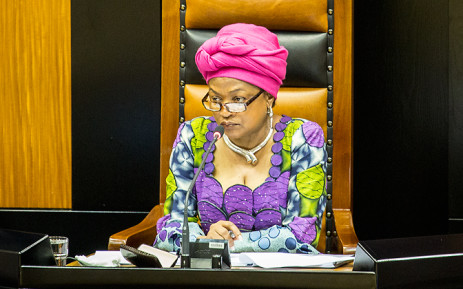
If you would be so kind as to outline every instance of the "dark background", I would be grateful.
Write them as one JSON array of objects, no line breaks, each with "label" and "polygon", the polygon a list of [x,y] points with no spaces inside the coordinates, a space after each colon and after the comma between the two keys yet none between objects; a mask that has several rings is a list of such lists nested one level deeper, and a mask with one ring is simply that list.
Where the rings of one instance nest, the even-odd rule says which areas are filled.
[{"label": "dark background", "polygon": [[449,81],[449,0],[412,1],[386,0],[362,5],[362,1],[355,1],[354,44],[354,201],[355,226],[360,239],[367,239],[406,236],[438,234],[447,232],[449,189],[453,184],[448,178],[449,164]]},{"label": "dark background", "polygon": [[158,187],[159,163],[160,110],[161,46],[161,21],[160,0],[73,0],[71,8],[72,61],[72,156],[73,196],[72,205],[74,210],[102,210],[149,211],[158,199],[156,194]]},{"label": "dark background", "polygon": [[[354,8],[354,221],[359,240],[442,234],[453,232],[463,232],[463,197],[459,189],[463,183],[463,68],[463,0],[395,0],[377,1],[355,0]],[[71,236],[71,255],[92,253],[97,249],[105,249],[108,237],[113,233],[136,224],[158,201],[161,47],[161,0],[72,0],[72,98],[73,210],[0,210],[0,227]]]},{"label": "dark background", "polygon": [[463,2],[456,0],[412,0],[402,1],[389,0],[371,2],[355,0],[354,27],[354,206],[354,220],[359,239],[371,239],[439,234],[450,232],[463,232],[463,200],[460,187],[463,179],[463,110],[463,88],[461,80],[463,76]]}]

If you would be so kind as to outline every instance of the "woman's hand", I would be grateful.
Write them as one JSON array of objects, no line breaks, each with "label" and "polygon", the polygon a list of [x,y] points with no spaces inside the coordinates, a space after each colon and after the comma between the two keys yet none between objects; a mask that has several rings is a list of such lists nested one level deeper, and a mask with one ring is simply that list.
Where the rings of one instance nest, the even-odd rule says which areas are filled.
[{"label": "woman's hand", "polygon": [[240,231],[235,224],[229,221],[218,221],[210,226],[210,229],[207,236],[200,236],[197,238],[207,239],[211,239],[228,240],[230,248],[233,249],[235,240],[241,240],[242,238]]}]

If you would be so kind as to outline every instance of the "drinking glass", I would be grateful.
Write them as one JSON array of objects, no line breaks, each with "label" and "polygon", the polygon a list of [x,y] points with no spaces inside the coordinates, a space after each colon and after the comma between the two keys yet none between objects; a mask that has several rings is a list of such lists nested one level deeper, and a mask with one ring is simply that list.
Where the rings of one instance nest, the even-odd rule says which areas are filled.
[{"label": "drinking glass", "polygon": [[57,266],[66,266],[66,260],[68,256],[69,244],[69,240],[67,237],[61,236],[50,236],[49,238]]}]

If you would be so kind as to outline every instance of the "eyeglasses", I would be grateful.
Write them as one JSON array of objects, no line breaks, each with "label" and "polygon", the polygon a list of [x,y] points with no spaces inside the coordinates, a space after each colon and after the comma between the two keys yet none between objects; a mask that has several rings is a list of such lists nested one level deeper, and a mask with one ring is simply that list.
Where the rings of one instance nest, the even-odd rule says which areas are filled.
[{"label": "eyeglasses", "polygon": [[203,105],[207,110],[216,112],[221,110],[223,105],[223,107],[225,107],[228,112],[234,113],[243,112],[247,110],[247,106],[248,106],[264,92],[263,88],[258,93],[245,102],[231,102],[222,104],[221,102],[215,101],[210,99],[209,96],[209,92],[203,97],[202,101]]}]

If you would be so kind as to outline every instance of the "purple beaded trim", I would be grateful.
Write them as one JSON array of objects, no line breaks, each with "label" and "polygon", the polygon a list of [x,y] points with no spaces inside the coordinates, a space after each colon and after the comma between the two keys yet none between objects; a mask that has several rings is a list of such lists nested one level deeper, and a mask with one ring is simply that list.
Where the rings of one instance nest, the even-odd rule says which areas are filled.
[{"label": "purple beaded trim", "polygon": [[[216,128],[218,125],[215,121],[214,117],[210,117],[209,120],[211,121],[207,126],[208,130],[209,130],[206,134],[206,141],[203,146],[204,151],[206,151],[210,144],[213,140],[214,136],[213,137],[213,132]],[[214,159],[214,157],[213,153],[215,150],[215,145],[211,148],[211,152],[207,158],[205,164],[204,171],[207,175],[211,175],[213,172],[215,168],[214,164],[212,163]]]},{"label": "purple beaded trim", "polygon": [[212,131],[208,131],[205,136],[206,136],[207,141],[211,142],[214,138],[213,133]]},{"label": "purple beaded trim", "polygon": [[284,131],[287,127],[287,123],[291,121],[290,117],[283,115],[280,120],[275,126],[276,132],[273,137],[274,143],[272,146],[272,152],[275,154],[271,158],[271,162],[272,166],[269,171],[270,178],[267,178],[268,181],[275,180],[281,175],[281,171],[280,166],[282,164],[283,160],[281,153],[283,146],[281,142],[285,135]]},{"label": "purple beaded trim", "polygon": [[291,121],[292,118],[288,116],[284,115],[282,115],[282,119],[281,117],[280,122],[287,124],[287,123]]}]

